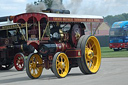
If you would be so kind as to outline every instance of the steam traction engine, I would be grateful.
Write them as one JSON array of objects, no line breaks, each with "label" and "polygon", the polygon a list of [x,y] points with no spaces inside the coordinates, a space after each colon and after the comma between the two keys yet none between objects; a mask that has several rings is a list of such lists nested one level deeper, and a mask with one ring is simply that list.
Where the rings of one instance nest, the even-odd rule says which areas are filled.
[{"label": "steam traction engine", "polygon": [[[25,65],[25,61],[24,56],[25,55],[29,54],[34,51],[34,49],[31,45],[27,45],[27,44],[23,36],[24,36],[22,32],[21,33],[22,29],[18,27],[20,27],[24,28],[24,25],[22,25],[14,23],[3,23],[5,24],[1,24],[0,27],[0,70],[8,70],[12,68],[13,66],[14,65],[17,70],[20,71],[24,70]],[[0,22],[6,21],[8,19],[12,20],[14,18],[10,16],[6,16],[8,17],[0,17]]]},{"label": "steam traction engine", "polygon": [[[25,31],[25,40],[27,44],[33,46],[35,49],[34,53],[29,54],[29,55],[26,62],[26,72],[29,77],[33,79],[39,78],[42,72],[43,68],[50,69],[51,69],[54,74],[59,78],[62,78],[66,76],[71,69],[71,68],[80,66],[79,67],[82,73],[87,74],[91,74],[96,73],[99,69],[101,61],[101,52],[99,43],[95,36],[89,36],[84,34],[84,31],[86,28],[84,23],[91,23],[90,26],[93,23],[99,23],[103,22],[103,18],[99,16],[81,15],[62,14],[50,13],[45,13],[41,12],[43,13],[26,13],[18,15],[14,17],[14,22],[17,23],[25,24],[24,33]],[[66,13],[64,11],[64,9],[62,13]]]}]

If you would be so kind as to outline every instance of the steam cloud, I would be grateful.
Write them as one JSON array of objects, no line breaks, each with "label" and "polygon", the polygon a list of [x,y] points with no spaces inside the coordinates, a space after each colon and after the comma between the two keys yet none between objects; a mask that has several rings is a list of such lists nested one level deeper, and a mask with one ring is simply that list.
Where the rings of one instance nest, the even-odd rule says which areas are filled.
[{"label": "steam cloud", "polygon": [[124,4],[128,4],[127,0],[63,0],[63,1],[65,8],[66,9],[70,10],[72,14],[86,14],[99,15],[104,16],[109,15],[113,15],[123,13],[127,12],[125,11],[127,10],[123,8],[126,8],[126,6],[128,7],[127,5]]},{"label": "steam cloud", "polygon": [[44,3],[42,2],[41,2],[37,5],[35,5],[31,3],[32,4],[27,4],[26,9],[27,14],[29,12],[41,12],[41,11],[46,9],[46,7]]},{"label": "steam cloud", "polygon": [[[98,14],[102,15],[107,14],[105,13],[109,11],[109,7],[108,7],[104,4],[108,4],[108,1],[110,0],[98,0],[100,1],[96,0],[65,0],[71,3],[65,4],[65,8],[67,9],[68,7],[69,9],[71,12],[71,13],[76,14],[89,14],[100,15]],[[113,1],[114,0],[111,0],[111,4]],[[66,3],[65,1],[64,3]],[[110,3],[109,5],[111,5]]]},{"label": "steam cloud", "polygon": [[[48,8],[45,4],[44,2],[39,2],[38,5],[35,5],[31,3],[32,4],[27,4],[26,9],[27,14],[29,12],[42,12],[40,11],[44,10]],[[53,2],[51,8],[54,9],[65,9],[62,3],[61,4],[61,0],[53,0]]]},{"label": "steam cloud", "polygon": [[60,9],[64,10],[65,8],[63,4],[62,5],[61,0],[53,0],[53,3],[51,8],[56,9]]},{"label": "steam cloud", "polygon": [[[126,0],[63,0],[63,4],[62,5],[61,0],[53,0],[53,2],[51,8],[54,9],[63,9],[70,10],[72,14],[85,14],[89,15],[87,14],[91,15],[89,14],[94,15],[102,15],[100,16],[113,15],[123,13],[127,12],[126,11],[126,8],[128,8],[128,5],[125,4],[128,4],[128,1]],[[39,5],[29,4],[27,4],[26,8],[26,12],[41,12],[43,10],[47,9],[47,5],[46,7],[45,4],[42,2],[40,2]]]}]

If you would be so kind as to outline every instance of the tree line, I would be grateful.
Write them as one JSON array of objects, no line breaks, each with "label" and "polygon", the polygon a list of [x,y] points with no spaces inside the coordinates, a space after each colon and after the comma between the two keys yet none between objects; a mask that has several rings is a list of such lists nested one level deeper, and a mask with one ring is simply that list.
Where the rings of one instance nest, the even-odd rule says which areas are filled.
[{"label": "tree line", "polygon": [[128,13],[125,13],[117,15],[112,16],[114,15],[109,15],[105,17],[104,18],[104,22],[107,22],[110,27],[111,27],[114,22],[120,21],[124,21],[128,20]]}]

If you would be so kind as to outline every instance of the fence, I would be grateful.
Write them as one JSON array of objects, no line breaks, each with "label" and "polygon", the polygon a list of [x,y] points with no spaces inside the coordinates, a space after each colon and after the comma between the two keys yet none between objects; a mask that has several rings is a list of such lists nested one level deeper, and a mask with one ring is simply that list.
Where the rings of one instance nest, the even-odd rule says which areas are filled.
[{"label": "fence", "polygon": [[96,36],[100,43],[100,46],[103,47],[108,47],[109,45],[109,36]]}]

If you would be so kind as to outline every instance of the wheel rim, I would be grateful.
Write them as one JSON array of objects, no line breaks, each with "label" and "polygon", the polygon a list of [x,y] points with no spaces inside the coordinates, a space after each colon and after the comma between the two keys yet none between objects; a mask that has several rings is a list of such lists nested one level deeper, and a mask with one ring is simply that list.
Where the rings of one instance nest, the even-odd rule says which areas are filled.
[{"label": "wheel rim", "polygon": [[56,61],[56,66],[57,72],[60,77],[64,77],[68,74],[69,68],[69,62],[67,57],[64,53],[60,53],[57,58]]},{"label": "wheel rim", "polygon": [[43,67],[42,66],[42,60],[38,54],[34,54],[30,57],[29,64],[29,70],[31,75],[35,78],[37,78],[41,75]]},{"label": "wheel rim", "polygon": [[24,67],[24,61],[25,63],[24,58],[25,57],[21,54],[16,54],[14,59],[14,63],[15,67],[18,71],[22,70]]},{"label": "wheel rim", "polygon": [[86,64],[89,70],[93,73],[95,73],[99,70],[101,61],[101,52],[100,45],[97,39],[93,36],[92,36],[88,38],[85,48],[85,56]]}]

